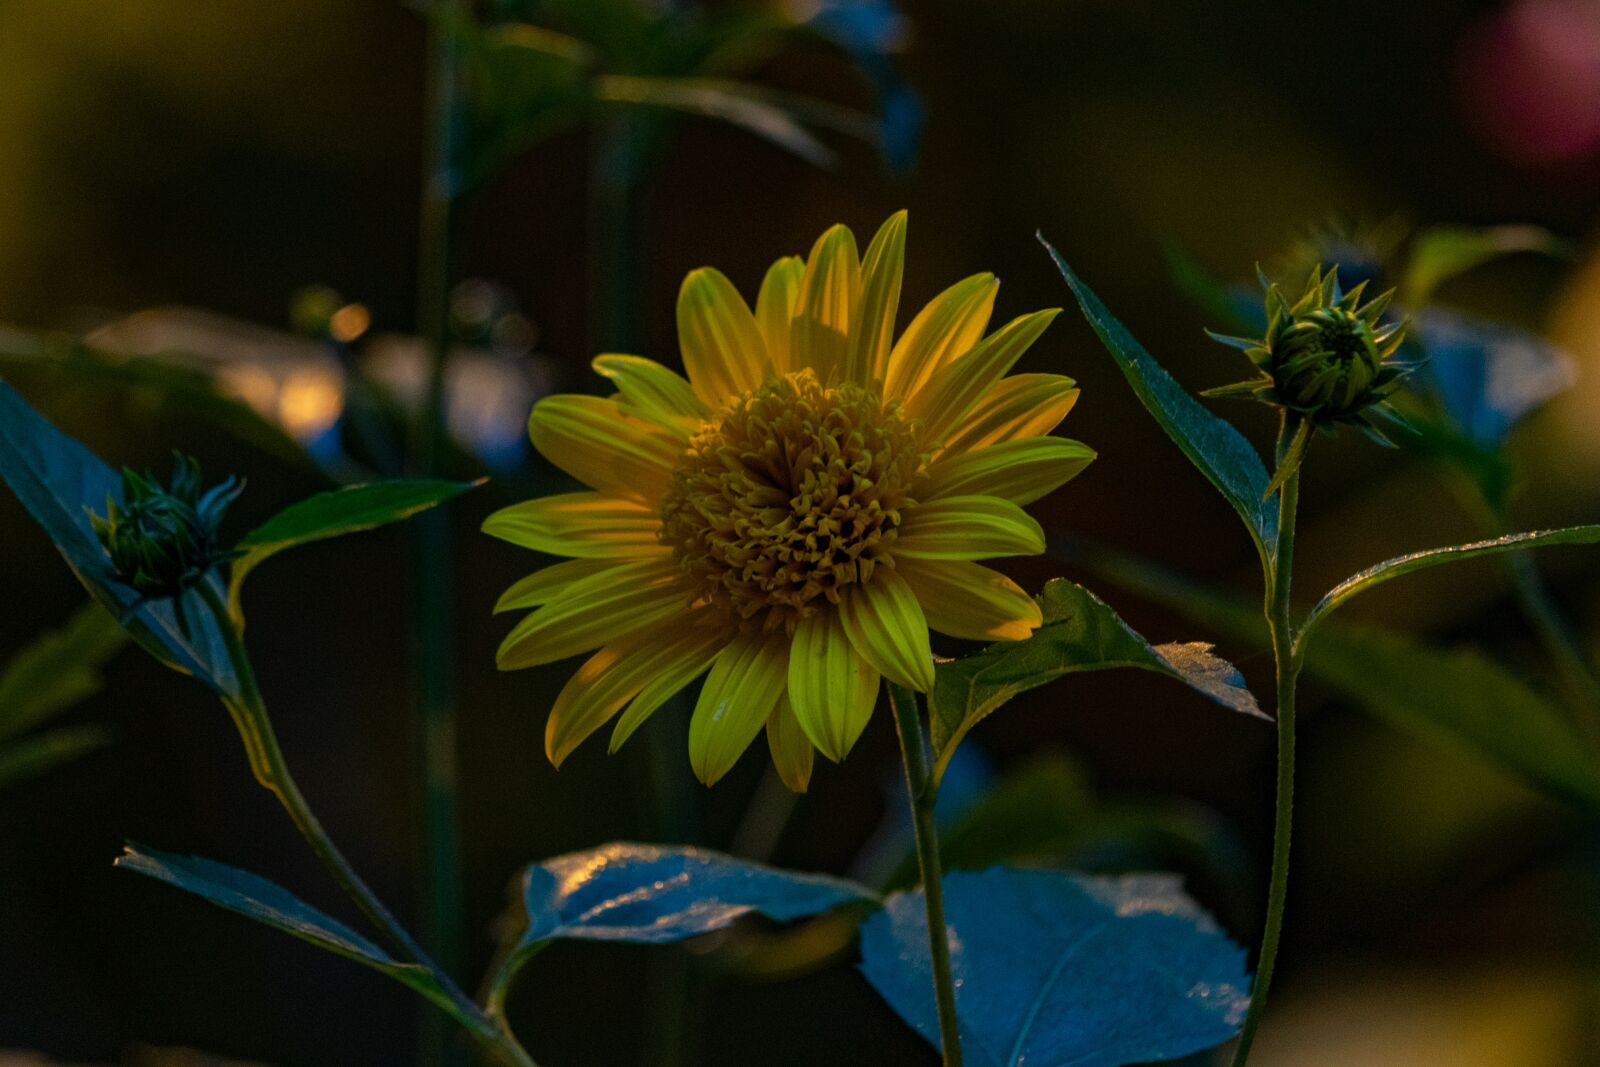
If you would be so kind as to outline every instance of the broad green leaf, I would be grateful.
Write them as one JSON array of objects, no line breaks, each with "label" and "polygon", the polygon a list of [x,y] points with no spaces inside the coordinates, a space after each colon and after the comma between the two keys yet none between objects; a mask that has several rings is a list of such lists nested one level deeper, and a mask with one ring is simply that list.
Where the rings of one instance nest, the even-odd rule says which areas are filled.
[{"label": "broad green leaf", "polygon": [[432,480],[393,480],[345,487],[315,495],[287,507],[246,535],[236,546],[242,553],[232,564],[229,596],[237,612],[239,592],[246,577],[258,565],[282,550],[317,541],[368,530],[402,520],[446,501],[480,484]]},{"label": "broad green leaf", "polygon": [[459,1019],[459,1009],[428,969],[416,964],[397,962],[382,948],[344,924],[309,905],[281,887],[252,873],[204,858],[176,855],[129,843],[114,865],[160,880],[201,897],[218,906],[280,930],[316,946],[368,966],[408,986]]},{"label": "broad green leaf", "polygon": [[1559,257],[1571,257],[1573,246],[1545,230],[1535,226],[1515,225],[1480,228],[1452,225],[1439,225],[1420,231],[1412,241],[1402,287],[1404,303],[1418,308],[1429,301],[1439,285],[1498,257],[1518,252],[1536,252]]},{"label": "broad green leaf", "polygon": [[1264,562],[1271,560],[1277,536],[1279,504],[1276,495],[1268,496],[1270,477],[1257,451],[1234,427],[1202,406],[1170,376],[1073,272],[1057,251],[1041,235],[1040,239],[1076,297],[1084,315],[1118,365],[1142,403],[1179,448],[1229,502],[1244,521]]},{"label": "broad green leaf", "polygon": [[[1110,878],[995,867],[981,873],[952,872],[942,880],[964,1061],[972,1067],[1104,1067],[1176,1058],[1221,1044],[1237,1033],[1248,1008],[1250,981],[1243,952],[1183,890],[1176,875],[1147,874]],[[939,1040],[924,898],[920,890],[890,895],[883,910],[870,916],[861,928],[862,972],[901,1017],[936,1048]]]},{"label": "broad green leaf", "polygon": [[220,631],[199,593],[191,589],[184,594],[184,613],[190,624],[187,636],[179,625],[171,601],[143,602],[134,589],[118,580],[88,518],[90,510],[104,514],[108,499],[123,503],[121,479],[85,446],[55,428],[6,383],[0,380],[0,479],[4,480],[51,539],[85,587],[127,629],[131,636],[163,663],[196,677],[223,697],[238,697],[238,684]]},{"label": "broad green leaf", "polygon": [[1594,544],[1600,541],[1600,524],[1512,534],[1487,540],[1415,552],[1381,562],[1350,577],[1330,590],[1312,610],[1302,627],[1300,641],[1306,641],[1314,629],[1333,611],[1357,595],[1385,582],[1419,570],[1485,555],[1512,552],[1550,545]]},{"label": "broad green leaf", "polygon": [[50,729],[24,738],[0,743],[0,791],[27,779],[35,777],[109,743],[112,735],[108,727],[96,725],[84,725]]},{"label": "broad green leaf", "polygon": [[[1561,708],[1482,652],[1471,648],[1442,649],[1381,626],[1334,623],[1321,627],[1306,649],[1305,671],[1310,680],[1331,689],[1392,726],[1434,742],[1445,741],[1546,792],[1590,808],[1600,807],[1600,760]],[[1086,554],[1089,565],[1131,591],[1138,592],[1220,632],[1265,648],[1269,636],[1258,606],[1183,579],[1150,564],[1103,551]]]},{"label": "broad green leaf", "polygon": [[98,669],[127,643],[128,635],[98,602],[90,602],[78,610],[64,626],[44,633],[11,657],[0,671],[0,739],[15,736],[101,690],[103,682]]},{"label": "broad green leaf", "polygon": [[937,779],[954,750],[971,728],[1017,694],[1072,673],[1128,667],[1161,673],[1186,684],[1232,710],[1264,718],[1236,668],[1211,654],[1208,643],[1150,645],[1093,593],[1063,578],[1048,582],[1037,598],[1043,614],[1043,625],[1024,641],[999,642],[973,654],[937,664],[935,687],[928,700]]}]

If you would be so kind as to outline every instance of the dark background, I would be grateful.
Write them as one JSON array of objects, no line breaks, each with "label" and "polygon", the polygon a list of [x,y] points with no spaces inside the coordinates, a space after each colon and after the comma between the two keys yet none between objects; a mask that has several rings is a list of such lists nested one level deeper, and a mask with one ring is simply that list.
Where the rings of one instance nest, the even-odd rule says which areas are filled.
[{"label": "dark background", "polygon": [[[1244,362],[1200,334],[1204,321],[1165,280],[1159,242],[1175,238],[1220,275],[1242,277],[1323,218],[1543,224],[1585,249],[1576,265],[1522,257],[1477,272],[1445,291],[1451,301],[1552,330],[1591,371],[1600,355],[1600,269],[1588,260],[1600,157],[1516,140],[1484,101],[1533,68],[1487,71],[1467,43],[1500,4],[985,0],[905,3],[914,34],[900,66],[923,98],[928,124],[915,173],[892,178],[869,148],[839,140],[840,167],[824,173],[729,128],[683,120],[645,194],[637,301],[648,355],[675,360],[671,301],[686,270],[711,262],[752,293],[764,267],[840,220],[865,237],[899,206],[911,217],[903,317],[954,279],[987,268],[1004,279],[997,316],[1062,304],[1068,294],[1032,235],[1041,229],[1173,373],[1196,389],[1240,378]],[[0,322],[75,330],[148,306],[189,304],[279,328],[297,288],[323,282],[370,306],[377,330],[412,326],[424,33],[414,12],[391,3],[8,0],[0,6]],[[409,1063],[416,1007],[402,987],[109,865],[125,839],[215,857],[267,874],[339,916],[347,912],[270,798],[252,784],[230,723],[200,689],[130,651],[109,668],[110,687],[72,717],[116,724],[115,746],[0,797],[0,1043],[76,1061],[111,1062],[138,1045],[190,1045],[231,1057],[307,1067]],[[1595,963],[1594,858],[1573,853],[1570,814],[1467,755],[1392,731],[1309,689],[1296,867],[1276,1003],[1259,1064],[1577,1064]],[[410,706],[412,572],[402,532],[387,529],[271,562],[250,590],[252,648],[291,761],[320,816],[385,898],[411,916],[418,849]],[[570,665],[499,675],[492,602],[533,560],[475,532],[484,515],[532,490],[513,474],[451,506],[457,537],[461,797],[472,964],[484,964],[511,876],[530,860],[615,839],[659,836],[640,742],[613,759],[591,741],[557,774],[541,753],[545,711]],[[1110,797],[1185,797],[1235,825],[1262,871],[1270,837],[1273,731],[1151,676],[1078,676],[1017,701],[972,739],[1002,769],[1044,748],[1070,751]],[[1085,324],[1069,312],[1037,344],[1022,369],[1071,373],[1084,394],[1061,431],[1100,450],[1098,463],[1035,509],[1051,532],[1112,544],[1254,595],[1254,557],[1233,515],[1146,416]],[[574,131],[521,158],[470,203],[461,271],[505,283],[534,322],[561,389],[592,391],[585,134]],[[932,1063],[932,1058],[845,961],[782,986],[702,976],[688,1063]],[[1477,534],[1434,467],[1349,435],[1316,446],[1306,480],[1298,588],[1310,593],[1381,557]],[[152,416],[141,396],[45,373],[16,376],[26,396],[111,462],[163,467],[176,446],[250,483],[229,522],[235,534],[325,483],[178,411]],[[559,944],[530,967],[513,1011],[531,1052],[545,1065],[654,1063],[639,1023],[653,990],[651,953]],[[787,866],[842,871],[880,820],[895,761],[889,724],[876,720],[844,766],[820,766],[775,854]],[[1594,520],[1600,500],[1600,422],[1588,378],[1516,439],[1526,481],[1515,507],[1519,527]],[[1465,566],[1392,587],[1356,609],[1386,623],[1488,646],[1537,677],[1544,669],[1493,568]],[[0,651],[66,619],[83,593],[9,494],[0,499]],[[698,843],[727,848],[762,770],[754,755],[709,793],[675,764]],[[1098,588],[1152,640],[1210,637],[1064,560],[1037,559],[1011,569],[1028,588],[1061,572]],[[1568,548],[1541,558],[1563,607],[1595,645],[1600,575],[1594,553]],[[850,104],[871,102],[847,65],[815,53],[777,61],[765,76]],[[1260,934],[1255,897],[1206,900],[1244,945]],[[1259,694],[1271,690],[1271,657],[1224,640]],[[682,724],[664,716],[645,727],[680,752]],[[1241,408],[1238,418],[1265,443],[1269,418]]]}]

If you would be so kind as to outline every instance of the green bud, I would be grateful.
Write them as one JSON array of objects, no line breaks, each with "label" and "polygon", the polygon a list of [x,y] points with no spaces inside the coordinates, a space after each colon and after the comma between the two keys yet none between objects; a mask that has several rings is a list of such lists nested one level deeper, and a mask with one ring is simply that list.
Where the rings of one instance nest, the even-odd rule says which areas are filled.
[{"label": "green bud", "polygon": [[123,469],[123,503],[108,498],[106,516],[90,514],[91,525],[110,557],[118,578],[149,600],[177,597],[204,578],[216,566],[234,555],[220,546],[218,532],[223,513],[244,488],[233,476],[208,490],[203,490],[199,465],[193,458],[178,455],[170,488],[164,488],[155,476]]},{"label": "green bud", "polygon": [[1249,397],[1280,407],[1326,431],[1341,423],[1355,424],[1384,443],[1389,443],[1369,418],[1373,414],[1398,417],[1382,402],[1395,391],[1413,366],[1392,360],[1403,340],[1405,325],[1381,319],[1393,295],[1391,291],[1361,305],[1365,282],[1346,293],[1340,289],[1337,266],[1324,272],[1320,266],[1313,270],[1304,294],[1291,305],[1277,285],[1264,280],[1268,326],[1261,339],[1213,337],[1243,351],[1261,373],[1258,378],[1208,391],[1206,395]]}]

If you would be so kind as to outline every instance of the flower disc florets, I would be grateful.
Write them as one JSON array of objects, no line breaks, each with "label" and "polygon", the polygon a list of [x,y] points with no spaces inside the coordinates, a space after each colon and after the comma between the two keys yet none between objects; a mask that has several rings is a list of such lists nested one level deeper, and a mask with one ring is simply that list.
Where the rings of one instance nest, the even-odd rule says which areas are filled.
[{"label": "flower disc florets", "polygon": [[919,450],[913,425],[896,401],[885,402],[877,389],[848,382],[827,386],[809,368],[772,379],[740,397],[692,438],[662,502],[660,541],[669,546],[699,599],[722,608],[745,629],[788,630],[826,603],[837,603],[844,587],[870,581],[877,566],[893,566],[891,555],[903,509],[914,504],[917,484],[928,457]]},{"label": "flower disc florets", "polygon": [[1250,397],[1278,406],[1324,430],[1338,423],[1353,423],[1388,443],[1367,416],[1373,411],[1393,417],[1383,402],[1414,367],[1391,359],[1403,341],[1405,323],[1386,323],[1381,318],[1393,294],[1388,292],[1362,305],[1360,301],[1365,282],[1345,293],[1341,290],[1337,266],[1324,272],[1320,267],[1313,271],[1304,295],[1291,306],[1276,284],[1265,283],[1268,326],[1262,339],[1212,336],[1243,351],[1262,373],[1259,378],[1207,391],[1208,396]]},{"label": "flower disc florets", "polygon": [[242,483],[231,477],[208,491],[202,491],[200,468],[194,459],[179,455],[169,490],[152,474],[141,475],[127,468],[122,472],[124,503],[108,499],[106,516],[90,515],[91,524],[110,557],[119,578],[147,599],[176,597],[202,579],[211,569],[233,555],[219,546],[218,529],[225,510],[242,490]]}]

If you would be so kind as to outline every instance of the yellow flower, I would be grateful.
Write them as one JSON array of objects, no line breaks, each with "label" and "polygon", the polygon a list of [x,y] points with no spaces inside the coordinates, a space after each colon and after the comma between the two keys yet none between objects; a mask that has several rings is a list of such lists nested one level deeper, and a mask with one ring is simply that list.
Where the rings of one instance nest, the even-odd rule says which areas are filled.
[{"label": "yellow flower", "polygon": [[529,421],[532,443],[552,462],[591,488],[515,504],[489,517],[484,531],[524,547],[571,558],[533,573],[506,591],[496,610],[535,609],[508,635],[497,656],[501,669],[525,668],[593,651],[557,697],[546,730],[546,752],[557,765],[588,736],[621,712],[610,743],[613,752],[666,700],[708,670],[688,731],[691,765],[707,785],[724,775],[764,727],[781,778],[794,790],[807,787],[815,748],[834,761],[845,757],[872,714],[881,678],[926,693],[935,679],[928,630],[976,640],[1021,639],[1042,623],[1037,604],[1013,582],[974,560],[1043,552],[1042,528],[1021,509],[1083,470],[1095,453],[1077,442],[1048,436],[1078,397],[1072,379],[1048,374],[1005,375],[1058,311],[1026,314],[985,336],[998,284],[988,273],[962,280],[934,299],[894,341],[907,220],[903,211],[886,221],[861,258],[851,230],[837,225],[820,237],[807,260],[784,258],[769,269],[752,311],[728,279],[710,267],[689,274],[680,293],[676,318],[687,379],[653,361],[630,355],[601,355],[593,366],[618,389],[610,398],[559,394],[536,403]]}]

